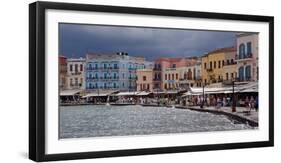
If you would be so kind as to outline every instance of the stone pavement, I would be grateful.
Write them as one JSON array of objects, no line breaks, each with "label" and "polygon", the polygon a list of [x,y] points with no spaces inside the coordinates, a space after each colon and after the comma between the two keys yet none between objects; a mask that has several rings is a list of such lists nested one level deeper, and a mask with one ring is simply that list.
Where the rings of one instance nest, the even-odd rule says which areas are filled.
[{"label": "stone pavement", "polygon": [[223,114],[231,117],[236,119],[247,123],[252,126],[258,126],[258,116],[259,112],[253,109],[250,112],[248,108],[244,107],[236,107],[236,112],[232,112],[232,108],[230,107],[223,107],[217,108],[213,106],[208,106],[210,107],[204,106],[204,108],[200,108],[200,106],[177,106],[177,108],[182,108],[194,110],[199,111],[210,112],[219,114]]}]

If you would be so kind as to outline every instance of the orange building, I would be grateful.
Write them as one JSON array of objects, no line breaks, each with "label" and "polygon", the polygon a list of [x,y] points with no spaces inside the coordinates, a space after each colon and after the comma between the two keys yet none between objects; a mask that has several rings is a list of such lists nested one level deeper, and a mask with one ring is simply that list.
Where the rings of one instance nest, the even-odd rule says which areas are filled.
[{"label": "orange building", "polygon": [[137,86],[137,91],[148,91],[152,92],[153,90],[153,70],[151,69],[140,69],[136,71],[137,78],[136,82]]}]

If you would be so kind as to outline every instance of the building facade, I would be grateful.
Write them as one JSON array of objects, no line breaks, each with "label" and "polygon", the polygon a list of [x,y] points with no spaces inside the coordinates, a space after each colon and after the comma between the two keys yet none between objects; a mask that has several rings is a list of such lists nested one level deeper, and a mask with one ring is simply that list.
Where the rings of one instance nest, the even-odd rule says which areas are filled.
[{"label": "building facade", "polygon": [[[156,89],[160,90],[175,89],[179,88],[179,72],[178,68],[193,65],[196,63],[198,58],[160,58],[155,61],[153,72],[153,88]],[[170,80],[169,77],[169,73],[170,75]],[[178,78],[176,77],[178,74]],[[174,75],[174,79],[173,77]]]},{"label": "building facade", "polygon": [[190,87],[201,87],[202,83],[201,76],[201,62],[199,59],[195,64],[184,67],[180,67],[179,69],[180,75],[179,84],[180,88],[185,89],[189,88]]},{"label": "building facade", "polygon": [[153,90],[153,70],[151,69],[139,69],[136,71],[137,77],[136,83],[137,85],[137,91],[145,91],[152,92]]},{"label": "building facade", "polygon": [[67,76],[66,89],[79,89],[84,90],[85,88],[85,59],[83,58],[70,58],[68,59],[67,60]]},{"label": "building facade", "polygon": [[233,49],[229,49],[229,51],[226,51],[225,54],[225,60],[223,65],[224,75],[223,73],[223,78],[224,82],[228,83],[232,81],[237,79],[237,63],[235,59],[236,57],[236,48],[231,48]]},{"label": "building facade", "polygon": [[60,90],[65,90],[67,87],[67,58],[64,56],[59,56],[59,86]]},{"label": "building facade", "polygon": [[239,34],[235,37],[237,37],[236,41],[237,47],[237,53],[236,58],[237,66],[238,80],[241,81],[257,81],[258,79],[259,70],[258,61],[258,34],[256,33],[242,33],[244,34]]},{"label": "building facade", "polygon": [[164,90],[174,90],[179,89],[179,77],[180,71],[179,73],[179,68],[175,68],[177,67],[173,68],[165,68],[163,72],[164,76],[163,80],[162,80],[163,82]]},{"label": "building facade", "polygon": [[136,57],[130,56],[126,53],[119,53],[115,54],[86,54],[86,91],[96,91],[101,89],[106,90],[130,91],[135,91],[137,87],[136,82],[137,77],[136,70],[140,69],[151,68],[154,63],[146,61],[143,57]]},{"label": "building facade", "polygon": [[236,71],[235,56],[234,56],[236,49],[232,47],[230,48],[223,48],[212,51],[202,57],[201,72],[202,70],[202,82],[207,85],[210,84],[222,82],[226,79],[230,79],[232,74],[234,76]]}]

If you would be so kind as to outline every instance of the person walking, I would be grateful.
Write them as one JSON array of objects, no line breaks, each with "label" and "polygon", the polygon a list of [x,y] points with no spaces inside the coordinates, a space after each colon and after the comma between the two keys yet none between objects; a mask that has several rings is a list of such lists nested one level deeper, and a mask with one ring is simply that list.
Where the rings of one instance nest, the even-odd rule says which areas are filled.
[{"label": "person walking", "polygon": [[250,102],[250,112],[253,108],[254,110],[255,102],[253,95],[252,97],[251,95]]},{"label": "person walking", "polygon": [[246,96],[245,103],[246,110],[249,111],[250,109],[249,104],[249,100],[248,96]]}]

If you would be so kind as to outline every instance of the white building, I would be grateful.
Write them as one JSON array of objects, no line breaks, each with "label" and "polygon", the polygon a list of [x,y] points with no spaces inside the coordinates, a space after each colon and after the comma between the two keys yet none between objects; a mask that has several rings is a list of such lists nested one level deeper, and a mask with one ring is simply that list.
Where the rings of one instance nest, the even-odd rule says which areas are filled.
[{"label": "white building", "polygon": [[70,58],[68,59],[67,60],[67,76],[66,89],[85,89],[85,59],[83,58]]}]

